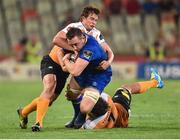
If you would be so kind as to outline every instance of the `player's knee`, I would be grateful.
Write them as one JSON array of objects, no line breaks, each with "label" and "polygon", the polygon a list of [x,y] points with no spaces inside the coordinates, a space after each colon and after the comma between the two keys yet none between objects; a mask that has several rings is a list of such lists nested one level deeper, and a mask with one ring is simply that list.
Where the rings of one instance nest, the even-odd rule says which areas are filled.
[{"label": "player's knee", "polygon": [[80,109],[82,113],[87,113],[91,112],[93,108],[97,102],[100,96],[98,92],[92,91],[85,91],[84,94],[83,98],[80,105]]},{"label": "player's knee", "polygon": [[86,114],[88,113],[90,109],[89,108],[89,107],[82,104],[81,103],[80,108],[81,113]]},{"label": "player's knee", "polygon": [[65,95],[68,101],[69,100],[71,101],[77,99],[81,93],[81,92],[82,91],[71,88],[69,84],[68,83],[66,90],[66,94]]}]

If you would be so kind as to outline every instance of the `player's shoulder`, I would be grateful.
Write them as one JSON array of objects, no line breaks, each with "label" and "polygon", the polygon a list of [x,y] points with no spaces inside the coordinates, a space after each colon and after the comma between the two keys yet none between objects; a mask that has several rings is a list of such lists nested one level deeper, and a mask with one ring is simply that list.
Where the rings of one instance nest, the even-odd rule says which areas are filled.
[{"label": "player's shoulder", "polygon": [[101,33],[101,31],[94,27],[92,30],[92,32],[99,34]]},{"label": "player's shoulder", "polygon": [[82,26],[83,26],[81,22],[73,22],[75,23],[71,23],[68,25],[69,27],[82,28]]},{"label": "player's shoulder", "polygon": [[92,48],[96,48],[97,47],[92,47],[92,46],[97,46],[99,45],[95,37],[91,35],[87,35],[87,40],[88,40],[86,44],[88,45],[86,46],[91,46],[91,49]]}]

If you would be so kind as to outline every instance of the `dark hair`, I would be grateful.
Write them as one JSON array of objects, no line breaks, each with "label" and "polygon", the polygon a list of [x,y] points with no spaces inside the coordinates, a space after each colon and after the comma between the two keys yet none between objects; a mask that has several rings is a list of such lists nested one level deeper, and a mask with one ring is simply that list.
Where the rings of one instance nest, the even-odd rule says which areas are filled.
[{"label": "dark hair", "polygon": [[96,8],[91,6],[88,6],[84,8],[81,14],[80,18],[84,17],[87,18],[90,14],[94,14],[99,15],[100,12],[99,9]]},{"label": "dark hair", "polygon": [[70,28],[66,34],[67,39],[70,39],[70,41],[73,37],[78,36],[79,37],[83,35],[82,31],[78,28],[71,27],[73,28]]}]

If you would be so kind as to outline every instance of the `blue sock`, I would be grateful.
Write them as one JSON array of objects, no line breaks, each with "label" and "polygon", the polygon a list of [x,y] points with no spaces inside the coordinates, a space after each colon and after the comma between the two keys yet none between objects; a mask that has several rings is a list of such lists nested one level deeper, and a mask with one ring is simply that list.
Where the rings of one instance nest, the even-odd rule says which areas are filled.
[{"label": "blue sock", "polygon": [[82,126],[85,122],[86,116],[87,115],[80,112],[79,113],[76,118],[74,122],[74,128],[79,129],[81,126],[82,128]]},{"label": "blue sock", "polygon": [[72,102],[73,107],[74,111],[74,118],[76,118],[80,111],[80,103],[82,99],[83,95],[81,95],[81,96],[74,100]]}]

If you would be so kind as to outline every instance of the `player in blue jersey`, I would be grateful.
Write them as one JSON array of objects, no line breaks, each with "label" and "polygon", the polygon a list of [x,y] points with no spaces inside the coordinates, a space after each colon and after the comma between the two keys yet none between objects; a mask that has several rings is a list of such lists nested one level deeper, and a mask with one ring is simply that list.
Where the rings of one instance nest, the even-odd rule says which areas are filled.
[{"label": "player in blue jersey", "polygon": [[[108,59],[107,55],[105,52],[96,40],[95,38],[84,33],[79,29],[77,28],[70,28],[66,35],[67,37],[68,44],[74,47],[74,48],[78,53],[78,57],[74,63],[71,62],[70,59],[71,54],[66,54],[63,59],[64,61],[65,66],[68,71],[73,77],[70,82],[69,89],[68,93],[69,92],[74,92],[72,93],[78,96],[75,98],[79,98],[81,102],[80,105],[80,116],[84,116],[84,120],[86,115],[87,114],[92,111],[92,110],[94,106],[98,101],[100,96],[100,94],[111,80],[112,72],[110,65],[106,70],[98,69],[99,64],[103,61]],[[75,127],[80,127],[79,124],[81,125],[82,121],[80,124],[79,122],[81,119],[77,117],[77,121],[75,121]],[[83,97],[81,96],[83,93]]]}]

